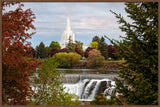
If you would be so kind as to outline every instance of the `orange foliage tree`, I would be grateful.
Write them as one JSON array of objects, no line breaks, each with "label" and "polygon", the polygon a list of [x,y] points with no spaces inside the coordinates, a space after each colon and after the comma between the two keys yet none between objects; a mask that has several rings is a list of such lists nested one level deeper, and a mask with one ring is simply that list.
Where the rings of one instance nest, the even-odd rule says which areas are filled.
[{"label": "orange foliage tree", "polygon": [[[29,29],[35,30],[35,28],[33,24],[32,23],[36,17],[30,9],[28,9],[24,11],[22,8],[23,4],[19,3],[15,3],[3,2],[2,5],[3,5],[2,24],[2,43],[3,51],[2,49],[3,55],[2,60],[2,96],[3,104],[17,105],[18,104],[24,105],[28,104],[31,98],[31,97],[34,93],[29,84],[30,80],[30,78],[29,78],[33,73],[33,71],[35,71],[37,65],[41,64],[35,60],[33,57],[29,57],[27,54],[27,50],[31,48],[31,43],[26,40],[31,37],[34,33],[28,33]],[[17,5],[18,6],[15,10],[9,11],[5,11],[6,7],[11,6],[13,5]]]}]

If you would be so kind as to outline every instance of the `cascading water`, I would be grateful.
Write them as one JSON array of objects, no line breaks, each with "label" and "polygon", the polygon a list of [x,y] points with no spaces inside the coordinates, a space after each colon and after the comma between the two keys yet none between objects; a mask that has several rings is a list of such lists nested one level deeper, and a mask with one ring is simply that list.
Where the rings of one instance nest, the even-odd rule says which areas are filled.
[{"label": "cascading water", "polygon": [[67,91],[70,93],[71,93],[75,94],[79,96],[79,100],[82,101],[91,101],[95,99],[93,98],[97,95],[101,95],[99,94],[103,92],[106,97],[109,98],[109,95],[113,95],[115,92],[115,82],[109,79],[84,79],[84,80],[77,82],[79,83],[73,84],[66,83],[65,82],[64,87],[66,87],[65,91],[69,90]]},{"label": "cascading water", "polygon": [[102,74],[96,73],[98,72],[94,70],[94,74],[93,72],[88,73],[90,72],[86,69],[82,69],[82,71],[81,73],[77,73],[76,74],[77,70],[74,70],[74,73],[66,73],[65,75],[61,74],[64,77],[59,81],[63,82],[63,86],[66,87],[64,91],[68,92],[69,93],[75,94],[79,96],[79,100],[82,101],[90,101],[94,100],[95,96],[97,95],[97,96],[101,94],[102,92],[107,97],[105,98],[110,98],[110,94],[111,95],[115,94],[115,84],[114,77],[117,77],[118,75],[118,74],[111,72],[112,73]]}]

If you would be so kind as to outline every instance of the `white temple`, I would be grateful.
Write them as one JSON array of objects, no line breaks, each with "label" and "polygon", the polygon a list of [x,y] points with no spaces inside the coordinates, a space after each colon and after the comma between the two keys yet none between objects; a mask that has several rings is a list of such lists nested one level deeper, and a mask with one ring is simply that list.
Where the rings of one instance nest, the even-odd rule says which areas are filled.
[{"label": "white temple", "polygon": [[70,37],[72,42],[76,41],[75,40],[75,37],[73,36],[75,36],[73,32],[71,30],[70,24],[69,13],[67,16],[67,25],[65,30],[62,35],[61,41],[60,42],[61,48],[65,48],[66,46],[69,42],[69,37]]}]

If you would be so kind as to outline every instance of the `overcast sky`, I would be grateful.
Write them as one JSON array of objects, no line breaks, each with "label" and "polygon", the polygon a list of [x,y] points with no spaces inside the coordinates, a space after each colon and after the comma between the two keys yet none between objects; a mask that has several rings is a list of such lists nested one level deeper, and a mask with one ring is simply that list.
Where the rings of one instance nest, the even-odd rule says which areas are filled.
[{"label": "overcast sky", "polygon": [[[91,41],[94,36],[96,35],[100,37],[106,35],[112,39],[116,39],[119,40],[119,35],[125,36],[125,34],[121,32],[119,28],[119,24],[118,24],[114,14],[113,14],[108,10],[111,10],[117,13],[121,13],[125,18],[127,16],[124,9],[125,6],[123,2],[116,3],[106,2],[102,2],[96,3],[98,2],[92,3],[68,3],[44,2],[25,2],[24,5],[24,9],[31,8],[31,9],[36,16],[36,20],[35,20],[34,24],[36,28],[36,34],[31,37],[33,38],[29,40],[34,48],[38,45],[39,45],[41,41],[47,46],[52,42],[50,41],[58,41],[58,43],[61,39],[62,34],[65,29],[66,25],[67,14],[71,15],[70,16],[71,29],[75,35],[75,40],[83,42],[84,45],[88,45]],[[106,43],[110,44],[111,43],[107,40],[106,39]]]}]

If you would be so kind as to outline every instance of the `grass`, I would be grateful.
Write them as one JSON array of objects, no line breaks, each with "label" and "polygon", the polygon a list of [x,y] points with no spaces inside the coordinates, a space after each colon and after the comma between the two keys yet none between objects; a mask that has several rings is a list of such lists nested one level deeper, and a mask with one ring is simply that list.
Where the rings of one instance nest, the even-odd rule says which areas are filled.
[{"label": "grass", "polygon": [[122,62],[122,63],[126,61],[124,60],[106,60],[106,62]]}]

